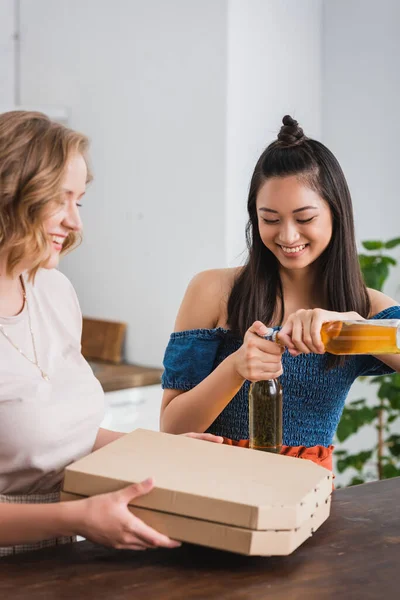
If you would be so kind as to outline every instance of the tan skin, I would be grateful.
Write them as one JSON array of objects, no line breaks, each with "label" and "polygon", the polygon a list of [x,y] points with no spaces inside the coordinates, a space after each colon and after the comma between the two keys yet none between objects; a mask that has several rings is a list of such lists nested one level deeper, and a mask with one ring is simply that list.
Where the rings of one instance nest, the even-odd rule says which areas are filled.
[{"label": "tan skin", "polygon": [[[128,504],[135,498],[148,493],[153,489],[154,483],[151,478],[140,483],[131,485],[119,491],[72,502],[62,502],[54,504],[0,504],[0,546],[6,546],[32,542],[64,535],[79,535],[101,544],[121,549],[141,550],[157,547],[175,548],[181,545],[148,526],[129,511]],[[82,224],[79,212],[79,206],[86,189],[87,170],[85,161],[79,153],[69,158],[62,186],[63,204],[53,207],[44,221],[44,227],[49,237],[49,259],[44,268],[55,268],[58,264],[62,243],[69,232],[81,230]],[[24,302],[19,275],[30,268],[29,258],[10,276],[6,272],[7,253],[0,256],[0,316],[14,316],[22,310]],[[99,428],[93,451],[126,434]],[[185,435],[203,440],[222,443],[222,437],[199,433],[190,433]]]},{"label": "tan skin", "polygon": [[[329,206],[317,193],[306,186],[300,179],[293,177],[271,178],[261,187],[257,197],[258,226],[263,243],[273,252],[279,261],[285,304],[285,313],[279,338],[293,356],[303,353],[324,353],[320,332],[323,322],[335,320],[363,319],[355,312],[338,313],[321,308],[322,298],[315,297],[315,261],[328,246],[332,233],[332,218]],[[266,325],[256,320],[245,334],[243,345],[234,353],[225,359],[214,371],[192,390],[186,392],[172,389],[164,390],[160,420],[161,430],[180,434],[183,430],[205,431],[241,388],[245,380],[254,381],[273,379],[282,374],[281,350],[278,345],[260,338],[267,330]],[[212,270],[200,273],[190,282],[176,319],[175,331],[203,328],[227,327],[227,302],[239,268]],[[383,293],[368,289],[371,305],[371,316],[397,303]],[[378,359],[400,372],[400,355],[384,355]]]}]

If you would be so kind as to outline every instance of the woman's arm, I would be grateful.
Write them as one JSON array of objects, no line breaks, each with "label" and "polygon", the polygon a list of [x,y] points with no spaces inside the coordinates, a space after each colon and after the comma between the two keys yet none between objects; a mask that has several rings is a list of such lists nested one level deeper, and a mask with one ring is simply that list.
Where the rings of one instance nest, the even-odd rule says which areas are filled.
[{"label": "woman's arm", "polygon": [[[256,322],[249,330],[240,349],[229,356],[207,377],[191,390],[185,392],[174,389],[165,390],[161,407],[160,426],[161,430],[172,433],[181,433],[188,430],[204,432],[238,392],[246,379],[252,381],[275,378],[281,375],[281,348],[276,344],[258,337],[267,333],[267,329],[261,322]],[[211,329],[226,321],[226,305],[233,282],[233,269],[202,272],[190,283],[177,316],[175,331],[183,331],[193,329]]]},{"label": "woman's arm", "polygon": [[2,503],[0,506],[0,546],[5,546],[36,542],[45,539],[61,536],[71,536],[77,533],[74,523],[73,512],[67,503],[41,504],[12,504]]},{"label": "woman's arm", "polygon": [[234,357],[232,355],[226,359],[207,377],[193,389],[186,392],[170,389],[164,391],[161,410],[160,423],[160,429],[165,432],[179,434],[189,430],[199,432],[205,432],[241,388],[245,380],[237,372],[234,366]]},{"label": "woman's arm", "polygon": [[20,544],[28,544],[55,537],[80,535],[94,542],[118,548],[141,550],[159,546],[172,548],[181,545],[166,536],[154,530],[132,514],[128,507],[131,500],[150,492],[154,485],[153,480],[149,479],[141,483],[128,486],[116,492],[99,495],[80,500],[48,504],[0,504],[0,546],[12,546]]},{"label": "woman's arm", "polygon": [[[292,356],[296,356],[301,353],[308,353],[312,352],[321,354],[325,352],[325,348],[322,342],[321,335],[321,327],[323,323],[336,320],[365,320],[359,314],[352,312],[341,313],[319,309],[312,309],[310,310],[298,310],[289,317],[279,333],[279,340],[283,345],[287,347]],[[376,290],[368,289],[371,305],[371,317],[390,307],[399,305],[393,299]],[[377,355],[376,358],[396,371],[400,371],[400,355],[389,354],[387,355]]]}]

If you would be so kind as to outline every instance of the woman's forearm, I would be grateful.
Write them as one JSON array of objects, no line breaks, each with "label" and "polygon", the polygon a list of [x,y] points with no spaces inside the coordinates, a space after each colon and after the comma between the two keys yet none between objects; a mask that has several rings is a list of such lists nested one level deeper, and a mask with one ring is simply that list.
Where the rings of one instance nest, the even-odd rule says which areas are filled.
[{"label": "woman's forearm", "polygon": [[217,417],[242,387],[244,380],[236,371],[233,365],[234,358],[231,354],[207,377],[192,390],[179,394],[169,402],[163,411],[160,420],[161,430],[169,433],[180,434],[187,431],[200,432],[205,432]]},{"label": "woman's forearm", "polygon": [[82,500],[74,502],[60,502],[48,504],[0,504],[0,546],[12,546],[20,544],[26,544],[61,536],[71,536],[79,534],[80,513],[83,509]]}]

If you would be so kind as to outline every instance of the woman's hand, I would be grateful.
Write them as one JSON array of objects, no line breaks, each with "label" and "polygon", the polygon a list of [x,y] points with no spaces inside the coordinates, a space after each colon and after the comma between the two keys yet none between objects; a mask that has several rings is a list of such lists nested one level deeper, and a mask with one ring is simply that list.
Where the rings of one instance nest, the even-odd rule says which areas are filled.
[{"label": "woman's hand", "polygon": [[232,355],[234,362],[234,368],[238,375],[244,379],[253,382],[265,380],[274,379],[282,375],[282,365],[281,358],[283,350],[277,343],[265,340],[262,336],[268,334],[268,329],[261,321],[256,321],[247,331],[244,338],[243,345]]},{"label": "woman's hand", "polygon": [[128,505],[131,500],[149,493],[154,487],[153,479],[148,479],[138,484],[133,484],[118,491],[95,496],[82,500],[67,503],[74,512],[76,533],[96,543],[120,549],[141,550],[158,547],[173,548],[179,547],[181,544],[154,530],[129,511]]},{"label": "woman's hand", "polygon": [[292,356],[296,356],[302,353],[306,354],[311,353],[324,354],[325,348],[321,338],[321,328],[323,323],[331,321],[348,320],[359,320],[363,318],[355,312],[342,313],[320,309],[311,309],[309,310],[301,309],[290,315],[285,324],[280,331],[278,335],[279,343],[287,347]]},{"label": "woman's hand", "polygon": [[[71,503],[67,503],[72,512],[73,528],[77,535],[81,535],[93,542],[118,549],[141,550],[158,547],[173,548],[180,547],[180,543],[171,539],[148,526],[131,512],[128,507],[131,500],[151,492],[154,486],[154,481],[150,478],[138,484],[133,484],[115,492],[98,495]],[[200,433],[190,432],[182,435],[197,439],[217,443],[223,443],[223,437],[207,433]]]}]

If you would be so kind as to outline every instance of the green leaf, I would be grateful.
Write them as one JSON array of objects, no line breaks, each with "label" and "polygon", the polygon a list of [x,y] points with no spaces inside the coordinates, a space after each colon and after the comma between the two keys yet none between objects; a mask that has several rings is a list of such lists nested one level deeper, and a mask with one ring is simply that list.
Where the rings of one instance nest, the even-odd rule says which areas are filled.
[{"label": "green leaf", "polygon": [[356,477],[353,477],[348,485],[351,486],[357,485],[365,483],[365,481],[362,477],[358,476],[354,476]]},{"label": "green leaf", "polygon": [[369,266],[374,266],[376,262],[377,258],[375,255],[368,255],[361,253],[358,256],[359,262],[362,269]]},{"label": "green leaf", "polygon": [[347,455],[349,453],[345,450],[335,450],[334,453],[336,457],[343,457]]},{"label": "green leaf", "polygon": [[372,383],[380,383],[384,381],[385,380],[385,376],[377,376],[370,379],[371,384]]},{"label": "green leaf", "polygon": [[400,245],[400,236],[399,238],[395,238],[388,241],[384,244],[384,246],[386,249],[390,249]]},{"label": "green leaf", "polygon": [[353,407],[360,406],[365,406],[366,400],[364,399],[360,399],[358,400],[350,401],[349,406]]},{"label": "green leaf", "polygon": [[366,406],[362,406],[359,408],[345,407],[336,432],[337,439],[341,442],[344,441],[354,434],[363,426],[372,422],[376,417],[376,410]]},{"label": "green leaf", "polygon": [[386,409],[388,408],[387,404],[384,400],[388,400],[392,409],[396,411],[400,409],[400,394],[399,379],[395,379],[393,375],[393,379],[389,379],[389,381],[385,381],[378,387],[377,393],[378,397],[382,400],[381,404],[381,408]]},{"label": "green leaf", "polygon": [[400,393],[397,389],[396,391],[395,389],[396,393],[391,393],[389,397],[389,400],[391,408],[396,411],[400,411]]},{"label": "green leaf", "polygon": [[393,414],[389,416],[387,420],[388,423],[392,423],[398,419],[400,415],[396,414]]},{"label": "green leaf", "polygon": [[362,267],[362,271],[365,283],[369,287],[381,291],[386,280],[389,274],[389,268],[387,264],[383,263],[377,263],[373,265]]},{"label": "green leaf", "polygon": [[395,466],[395,465],[391,464],[387,464],[382,467],[382,471],[383,479],[388,479],[394,477],[396,477],[400,475],[400,469]]},{"label": "green leaf", "polygon": [[343,442],[350,437],[355,433],[356,433],[358,428],[356,424],[353,423],[351,419],[342,416],[342,417],[337,428],[336,434],[337,438],[340,442]]},{"label": "green leaf", "polygon": [[400,435],[396,434],[392,434],[386,441],[387,448],[394,457],[400,457]]},{"label": "green leaf", "polygon": [[395,373],[392,375],[390,375],[390,381],[392,385],[396,388],[400,390],[400,373]]},{"label": "green leaf", "polygon": [[389,275],[389,268],[387,264],[385,263],[380,263],[377,267],[378,274],[379,288],[376,289],[382,290],[384,284]]},{"label": "green leaf", "polygon": [[350,466],[346,461],[345,459],[339,459],[337,462],[336,466],[339,473],[343,473],[346,469],[350,467]]},{"label": "green leaf", "polygon": [[337,468],[340,473],[344,472],[347,468],[351,467],[357,470],[357,471],[361,471],[366,462],[372,457],[373,451],[362,451],[357,454],[348,456],[345,458],[337,460]]},{"label": "green leaf", "polygon": [[363,247],[368,250],[376,250],[380,249],[384,247],[384,243],[381,241],[365,241],[363,242],[362,243]]},{"label": "green leaf", "polygon": [[[358,256],[361,269],[367,286],[377,289],[382,289],[383,286],[389,274],[389,267],[397,265],[397,261],[393,257],[379,254],[369,255],[360,253]],[[366,245],[374,244],[377,242],[365,242]]]},{"label": "green leaf", "polygon": [[366,406],[358,410],[358,414],[357,419],[358,419],[358,423],[360,427],[367,424],[371,423],[376,417],[376,411],[369,407]]},{"label": "green leaf", "polygon": [[389,264],[395,266],[397,265],[397,261],[393,258],[385,255],[379,257],[381,263],[383,263],[389,265]]},{"label": "green leaf", "polygon": [[389,398],[392,388],[391,384],[389,383],[383,382],[385,383],[382,383],[378,391],[378,396],[380,399],[384,399]]},{"label": "green leaf", "polygon": [[370,459],[374,451],[370,450],[368,451],[362,451],[358,453],[359,454],[353,456],[353,465],[357,470],[361,470],[362,466]]}]

